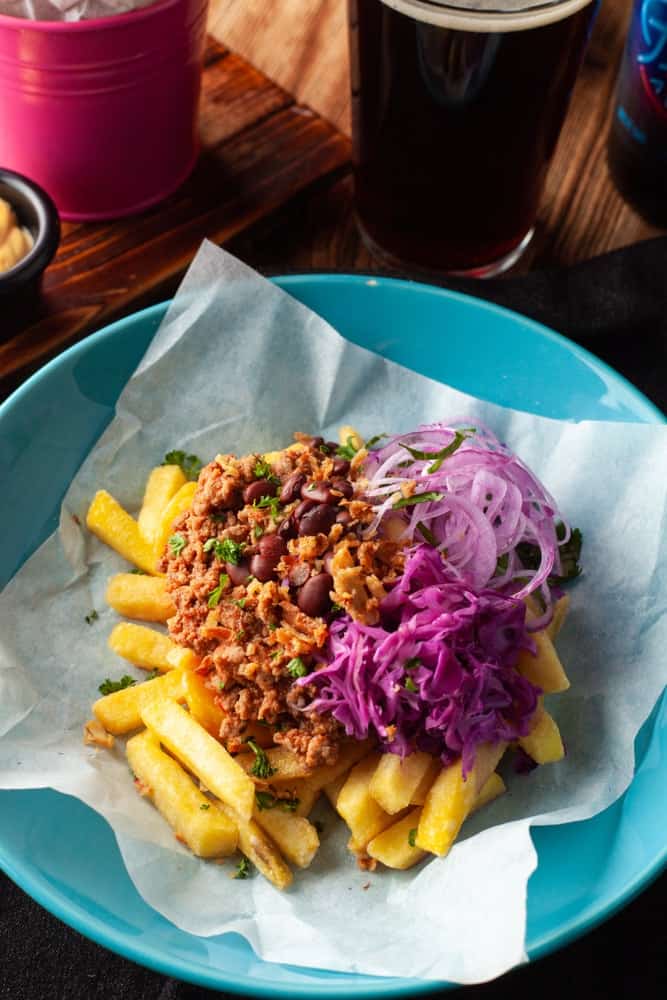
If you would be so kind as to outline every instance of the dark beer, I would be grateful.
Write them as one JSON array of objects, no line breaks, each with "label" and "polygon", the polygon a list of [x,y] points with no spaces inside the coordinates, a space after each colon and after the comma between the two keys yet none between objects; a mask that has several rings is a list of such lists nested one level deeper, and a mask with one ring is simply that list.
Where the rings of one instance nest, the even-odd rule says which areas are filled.
[{"label": "dark beer", "polygon": [[618,83],[616,103],[608,145],[608,158],[611,175],[621,194],[645,219],[662,226],[667,226],[667,0],[636,0]]},{"label": "dark beer", "polygon": [[[568,15],[544,23],[536,13],[526,15],[519,30],[498,31],[499,17],[472,16],[475,30],[458,30],[462,12],[448,14],[441,4],[399,0],[395,9],[382,0],[350,0],[350,21],[356,209],[362,233],[373,250],[389,264],[428,273],[448,272],[497,273],[516,259],[532,233],[547,169],[553,154],[597,5],[583,0],[558,4]],[[422,20],[425,7],[439,23]]]}]

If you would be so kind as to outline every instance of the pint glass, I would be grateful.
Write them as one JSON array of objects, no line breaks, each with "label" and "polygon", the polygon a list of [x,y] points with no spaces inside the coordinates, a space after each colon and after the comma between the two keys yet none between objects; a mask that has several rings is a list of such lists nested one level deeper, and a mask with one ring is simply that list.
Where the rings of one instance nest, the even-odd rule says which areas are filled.
[{"label": "pint glass", "polygon": [[530,241],[544,184],[599,0],[416,0],[349,0],[349,15],[356,214],[363,237],[372,252],[390,267],[428,274],[458,273],[486,276],[499,273],[513,264]]}]

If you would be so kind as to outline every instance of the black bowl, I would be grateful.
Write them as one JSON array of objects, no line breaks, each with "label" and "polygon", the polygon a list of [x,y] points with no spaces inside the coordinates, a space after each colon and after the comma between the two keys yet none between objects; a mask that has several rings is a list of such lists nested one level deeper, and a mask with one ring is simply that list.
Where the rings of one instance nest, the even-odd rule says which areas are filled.
[{"label": "black bowl", "polygon": [[12,268],[0,273],[0,301],[6,301],[7,297],[22,296],[36,291],[44,271],[52,259],[57,249],[60,237],[60,225],[57,210],[51,198],[41,187],[24,176],[0,167],[0,197],[11,205],[21,226],[25,227],[32,235],[33,245],[27,255]]}]

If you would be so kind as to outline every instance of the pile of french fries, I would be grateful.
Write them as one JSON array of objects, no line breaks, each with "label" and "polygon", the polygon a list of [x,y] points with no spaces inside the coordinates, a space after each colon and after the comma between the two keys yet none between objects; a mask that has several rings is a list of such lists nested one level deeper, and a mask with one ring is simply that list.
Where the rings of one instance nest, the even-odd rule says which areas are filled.
[{"label": "pile of french fries", "polygon": [[[108,640],[111,649],[129,663],[159,675],[101,697],[93,705],[94,720],[87,724],[88,740],[110,748],[115,738],[129,736],[125,752],[139,792],[151,800],[172,828],[176,838],[201,858],[220,859],[239,851],[280,890],[292,882],[291,864],[302,869],[310,865],[320,845],[318,826],[307,818],[323,792],[350,830],[349,848],[363,868],[373,868],[379,862],[392,869],[408,869],[430,854],[443,856],[449,851],[467,817],[506,789],[496,769],[508,744],[479,746],[472,770],[463,778],[461,760],[445,768],[429,754],[417,752],[405,758],[374,750],[368,742],[344,742],[337,764],[308,771],[299,757],[280,747],[260,748],[272,739],[267,727],[250,726],[247,733],[265,759],[264,778],[257,772],[255,751],[232,756],[218,738],[222,712],[196,670],[200,660],[192,650],[177,646],[165,633],[135,622],[165,623],[176,613],[157,565],[171,534],[174,520],[189,509],[196,487],[176,465],[162,465],[150,471],[138,520],[131,517],[106,490],[97,492],[87,514],[87,528],[142,572],[119,573],[110,579],[106,596],[109,605],[125,619],[114,627]],[[567,612],[567,598],[562,598],[547,629],[536,634],[537,656],[522,652],[518,669],[546,694],[563,692],[570,684],[552,642]],[[558,727],[540,699],[532,730],[518,744],[538,765],[558,761],[565,755]],[[529,604],[529,617],[538,610]]]}]

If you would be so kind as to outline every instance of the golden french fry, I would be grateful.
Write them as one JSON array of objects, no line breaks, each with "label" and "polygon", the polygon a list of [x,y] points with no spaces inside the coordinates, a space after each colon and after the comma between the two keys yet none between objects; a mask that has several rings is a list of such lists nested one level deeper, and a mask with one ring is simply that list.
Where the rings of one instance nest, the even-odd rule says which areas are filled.
[{"label": "golden french fry", "polygon": [[154,544],[163,511],[172,498],[187,481],[182,469],[177,465],[163,465],[155,468],[149,474],[138,519],[139,530],[148,543]]},{"label": "golden french fry", "polygon": [[351,740],[341,745],[337,762],[331,765],[324,765],[314,770],[310,775],[308,779],[314,789],[321,790],[349,771],[351,767],[368,754],[371,746],[370,741],[357,741]]},{"label": "golden french fry", "polygon": [[349,826],[352,835],[350,848],[358,852],[364,850],[369,841],[395,821],[393,816],[385,812],[371,795],[369,789],[371,779],[380,759],[380,754],[373,752],[353,767],[338,795],[335,808]]},{"label": "golden french fry", "polygon": [[489,777],[482,787],[475,801],[471,810],[471,814],[476,812],[500,796],[506,791],[506,787],[502,778],[497,772],[493,772]]},{"label": "golden french fry", "polygon": [[559,729],[554,719],[543,706],[543,699],[540,698],[538,707],[535,713],[532,727],[528,735],[519,739],[517,744],[538,764],[554,763],[564,758],[565,752]]},{"label": "golden french fry", "polygon": [[124,558],[149,574],[156,574],[155,558],[153,548],[140,534],[137,522],[131,516],[106,490],[100,490],[95,495],[86,515],[86,525],[91,532],[116,551]]},{"label": "golden french fry", "polygon": [[517,667],[521,674],[545,693],[557,693],[568,689],[571,685],[551,640],[545,631],[534,633],[532,637],[536,643],[537,651],[535,656],[527,650],[520,651]]},{"label": "golden french fry", "polygon": [[173,532],[172,528],[175,520],[190,509],[197,486],[197,482],[187,482],[176,492],[162,512],[154,535],[154,547],[152,551],[153,567],[164,553],[169,539]]},{"label": "golden french fry", "polygon": [[433,757],[429,768],[425,773],[420,783],[413,794],[410,805],[423,805],[430,789],[441,768],[439,760]]},{"label": "golden french fry", "polygon": [[185,670],[195,670],[199,665],[201,661],[201,657],[192,650],[188,648],[172,644],[172,648],[166,653],[166,661],[173,668]]},{"label": "golden french fry", "polygon": [[183,841],[197,855],[204,858],[227,856],[236,850],[238,843],[238,829],[235,823],[204,795],[175,760],[161,750],[157,739],[148,729],[129,739],[126,749],[129,765],[156,807],[175,832],[178,839]]},{"label": "golden french fry", "polygon": [[115,626],[109,637],[108,642],[109,647],[120,656],[137,666],[149,670],[157,669],[164,672],[174,669],[167,658],[168,654],[174,647],[174,643],[165,635],[155,630],[129,622],[121,622]]},{"label": "golden french fry", "polygon": [[115,735],[122,735],[142,727],[141,711],[147,702],[154,699],[165,699],[184,700],[183,675],[181,671],[174,670],[157,678],[134,685],[101,697],[93,705],[93,711],[106,730]]},{"label": "golden french fry", "polygon": [[120,573],[113,576],[109,581],[106,594],[107,603],[119,614],[125,617],[154,622],[165,622],[177,612],[166,589],[165,579],[161,577],[128,573]]},{"label": "golden french fry", "polygon": [[395,814],[410,805],[416,792],[425,776],[433,771],[433,756],[423,752],[416,752],[402,758],[396,754],[386,753],[382,754],[377,768],[371,779],[369,792],[386,813]]},{"label": "golden french fry", "polygon": [[470,812],[479,793],[504,753],[507,743],[481,745],[477,749],[475,763],[464,780],[461,760],[444,768],[434,782],[423,806],[416,839],[416,846],[442,856],[448,852],[457,836],[463,823]]},{"label": "golden french fry", "polygon": [[413,809],[400,820],[387,828],[372,839],[367,846],[368,855],[390,868],[394,869],[403,870],[410,868],[426,857],[427,852],[416,846],[415,839],[422,809],[418,807]]},{"label": "golden french fry", "polygon": [[314,826],[305,818],[282,810],[279,805],[268,809],[255,809],[254,820],[266,831],[276,844],[286,859],[301,868],[305,868],[310,865],[319,847],[319,836]]},{"label": "golden french fry", "polygon": [[339,794],[347,779],[349,772],[348,771],[329,783],[324,787],[324,791],[330,803],[335,810],[336,808]]},{"label": "golden french fry", "polygon": [[305,450],[305,446],[299,442],[295,442],[286,448],[281,450],[276,450],[264,453],[263,460],[273,467],[276,462],[282,457],[285,452],[294,453],[298,453]]},{"label": "golden french fry", "polygon": [[224,717],[223,712],[213,699],[213,692],[206,686],[203,677],[191,671],[186,671],[184,675],[184,683],[185,697],[188,707],[191,716],[213,736],[218,737]]},{"label": "golden french fry", "polygon": [[255,802],[255,791],[253,783],[219,742],[174,701],[153,701],[142,708],[142,718],[146,726],[153,730],[164,746],[201,780],[206,788],[246,819],[251,818]]},{"label": "golden french fry", "polygon": [[319,797],[321,793],[320,788],[315,788],[309,783],[309,779],[302,779],[295,782],[294,789],[295,797],[299,800],[295,811],[295,815],[303,817],[308,817]]},{"label": "golden french fry", "polygon": [[569,610],[570,600],[569,594],[565,594],[558,599],[553,608],[553,619],[547,627],[546,631],[553,643],[563,625]]},{"label": "golden french fry", "polygon": [[238,764],[246,773],[250,775],[256,783],[261,785],[272,784],[278,784],[300,778],[304,778],[311,773],[304,761],[290,750],[280,747],[274,747],[265,751],[272,773],[270,777],[262,778],[252,775],[252,770],[256,763],[256,757],[254,753],[247,753],[239,754],[235,759]]},{"label": "golden french fry", "polygon": [[278,888],[282,890],[288,887],[292,881],[292,873],[273,842],[254,819],[245,819],[237,815],[231,807],[221,803],[220,808],[232,819],[238,824],[239,846],[242,852],[255,866],[260,872]]}]

